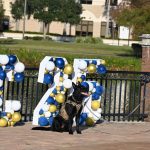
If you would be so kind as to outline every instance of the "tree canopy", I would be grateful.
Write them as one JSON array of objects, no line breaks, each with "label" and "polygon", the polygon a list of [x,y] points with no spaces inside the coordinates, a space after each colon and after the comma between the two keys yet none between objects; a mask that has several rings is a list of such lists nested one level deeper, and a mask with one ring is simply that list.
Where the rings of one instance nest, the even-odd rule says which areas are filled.
[{"label": "tree canopy", "polygon": [[4,17],[4,11],[2,1],[0,0],[0,32],[2,29],[2,21]]},{"label": "tree canopy", "polygon": [[131,26],[133,30],[132,32],[133,38],[138,38],[141,34],[145,34],[150,33],[150,0],[125,0],[123,1],[127,1],[131,2],[129,4],[131,5],[120,5],[115,9],[111,11],[112,18],[115,20],[118,25],[121,25],[126,26],[131,28]]}]

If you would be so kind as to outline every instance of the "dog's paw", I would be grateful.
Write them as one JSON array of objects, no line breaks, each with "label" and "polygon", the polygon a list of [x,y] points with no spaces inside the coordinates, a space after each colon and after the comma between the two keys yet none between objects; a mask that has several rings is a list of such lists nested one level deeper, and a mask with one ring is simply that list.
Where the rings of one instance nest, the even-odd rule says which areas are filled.
[{"label": "dog's paw", "polygon": [[73,135],[73,131],[69,131],[69,134]]},{"label": "dog's paw", "polygon": [[82,134],[81,131],[77,131],[77,134]]}]

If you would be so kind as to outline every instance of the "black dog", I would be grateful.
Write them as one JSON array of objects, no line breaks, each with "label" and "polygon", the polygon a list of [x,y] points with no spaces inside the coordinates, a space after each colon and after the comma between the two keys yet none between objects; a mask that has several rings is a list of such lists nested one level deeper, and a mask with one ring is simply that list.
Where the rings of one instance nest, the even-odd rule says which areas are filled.
[{"label": "black dog", "polygon": [[60,110],[60,112],[54,119],[51,127],[52,131],[62,132],[66,130],[69,131],[69,134],[73,134],[72,126],[73,124],[73,118],[76,117],[76,130],[78,134],[81,134],[79,127],[80,114],[82,110],[82,104],[83,100],[88,94],[89,88],[81,85],[79,82],[78,85],[76,85],[73,83],[74,92],[73,93],[62,106]]}]

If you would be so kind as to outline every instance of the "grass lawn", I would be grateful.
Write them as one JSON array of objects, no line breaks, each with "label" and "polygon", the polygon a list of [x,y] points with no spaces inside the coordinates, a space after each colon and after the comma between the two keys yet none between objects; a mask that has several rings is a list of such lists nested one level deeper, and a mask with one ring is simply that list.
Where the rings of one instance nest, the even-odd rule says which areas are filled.
[{"label": "grass lawn", "polygon": [[17,55],[21,61],[22,61],[27,65],[25,66],[34,67],[38,67],[39,63],[42,59],[43,57],[47,55],[58,56],[66,57],[71,64],[74,58],[96,58],[105,59],[106,61],[106,65],[108,69],[117,70],[126,70],[139,71],[141,67],[141,60],[132,56],[132,51],[131,47],[125,46],[114,46],[106,45],[101,43],[99,44],[69,43],[60,42],[48,41],[43,41],[23,40],[14,40],[10,42],[1,42],[0,45],[0,53],[13,53]]}]

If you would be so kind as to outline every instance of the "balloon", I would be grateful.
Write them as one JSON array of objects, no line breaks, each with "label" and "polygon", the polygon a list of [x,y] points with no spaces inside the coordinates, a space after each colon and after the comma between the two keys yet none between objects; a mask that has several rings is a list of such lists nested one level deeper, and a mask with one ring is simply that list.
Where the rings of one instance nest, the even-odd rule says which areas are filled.
[{"label": "balloon", "polygon": [[92,60],[92,64],[97,65],[97,61],[96,60]]},{"label": "balloon", "polygon": [[84,81],[86,78],[86,76],[85,75],[81,75],[81,79]]},{"label": "balloon", "polygon": [[95,93],[92,94],[92,100],[98,100],[100,96],[99,94],[95,92]]},{"label": "balloon", "polygon": [[87,62],[83,60],[80,60],[78,68],[81,70],[85,70],[87,67]]},{"label": "balloon", "polygon": [[69,79],[67,79],[63,81],[63,84],[64,88],[69,89],[72,87],[72,81]]},{"label": "balloon", "polygon": [[15,64],[17,60],[17,57],[14,55],[10,55],[8,56],[9,58],[9,64]]},{"label": "balloon", "polygon": [[21,119],[21,114],[18,112],[14,112],[14,114],[12,114],[12,121],[17,122],[19,122]]},{"label": "balloon", "polygon": [[16,123],[17,122],[11,121],[10,124],[10,126],[14,126]]},{"label": "balloon", "polygon": [[67,64],[64,69],[64,73],[69,75],[73,73],[73,66],[69,64]]},{"label": "balloon", "polygon": [[12,114],[8,112],[7,111],[7,115],[8,119],[11,119],[12,118]]},{"label": "balloon", "polygon": [[0,107],[1,107],[3,102],[2,98],[0,98]]},{"label": "balloon", "polygon": [[50,96],[49,96],[47,100],[47,103],[50,104],[54,104],[55,102],[54,98]]},{"label": "balloon", "polygon": [[105,65],[106,64],[105,60],[101,60],[101,64]]},{"label": "balloon", "polygon": [[53,84],[54,78],[51,74],[45,74],[44,77],[44,83],[47,84]]},{"label": "balloon", "polygon": [[94,124],[94,119],[92,117],[88,117],[86,120],[86,125],[89,126],[93,126]]},{"label": "balloon", "polygon": [[45,68],[49,71],[53,71],[55,69],[55,65],[53,61],[48,61]]},{"label": "balloon", "polygon": [[97,69],[97,72],[100,74],[105,74],[106,72],[107,71],[105,66],[101,64],[100,64]]},{"label": "balloon", "polygon": [[51,112],[55,112],[57,109],[58,108],[54,105],[50,105],[49,110]]},{"label": "balloon", "polygon": [[4,65],[8,64],[9,60],[9,57],[6,55],[1,55],[0,58],[0,64]]},{"label": "balloon", "polygon": [[41,116],[44,112],[43,109],[40,109],[39,113]]},{"label": "balloon", "polygon": [[49,110],[49,105],[45,104],[44,104],[42,108],[44,110],[42,111],[46,111],[45,112]]},{"label": "balloon", "polygon": [[51,93],[50,96],[53,97],[56,95],[53,93]]},{"label": "balloon", "polygon": [[3,69],[0,65],[0,71],[4,70]]},{"label": "balloon", "polygon": [[88,73],[96,73],[96,66],[94,64],[90,64],[87,69],[88,69]]},{"label": "balloon", "polygon": [[59,90],[60,92],[61,87],[60,86],[56,86],[57,93]]},{"label": "balloon", "polygon": [[1,118],[0,121],[0,127],[6,127],[8,122],[7,121],[5,118]]},{"label": "balloon", "polygon": [[19,62],[17,63],[16,63],[14,67],[15,67],[14,70],[18,73],[22,73],[25,69],[25,65],[23,63]]},{"label": "balloon", "polygon": [[5,69],[8,70],[14,70],[14,65],[8,64],[7,64]]},{"label": "balloon", "polygon": [[89,84],[86,82],[82,82],[81,85],[87,88],[89,88]]},{"label": "balloon", "polygon": [[6,75],[5,71],[0,71],[0,78],[1,80],[5,80],[6,76]]},{"label": "balloon", "polygon": [[88,113],[82,113],[81,116],[84,120],[88,117],[87,114]]},{"label": "balloon", "polygon": [[63,77],[59,77],[59,81],[62,82],[63,82],[64,78]]},{"label": "balloon", "polygon": [[95,100],[91,102],[91,108],[96,111],[99,107],[100,109],[100,102]]},{"label": "balloon", "polygon": [[21,109],[21,105],[20,101],[12,101],[12,109],[15,111],[19,111]]},{"label": "balloon", "polygon": [[97,92],[100,96],[103,92],[103,86],[96,86],[96,94]]},{"label": "balloon", "polygon": [[65,100],[65,95],[61,93],[58,93],[55,97],[56,101],[59,103],[63,103]]},{"label": "balloon", "polygon": [[55,61],[56,68],[57,66],[59,69],[63,69],[65,64],[64,59],[62,58],[56,58]]},{"label": "balloon", "polygon": [[78,77],[76,81],[77,83],[80,82],[81,83],[82,82],[82,78],[80,78]]},{"label": "balloon", "polygon": [[45,126],[49,125],[49,123],[46,117],[43,116],[39,118],[38,122],[40,126]]},{"label": "balloon", "polygon": [[45,111],[45,117],[48,118],[51,116],[51,112],[47,111],[46,113]]},{"label": "balloon", "polygon": [[3,80],[0,79],[0,87],[4,86],[3,85]]},{"label": "balloon", "polygon": [[63,78],[66,79],[68,79],[68,75],[66,74],[64,74]]},{"label": "balloon", "polygon": [[16,82],[20,82],[23,81],[24,77],[24,73],[15,73],[14,78]]}]

